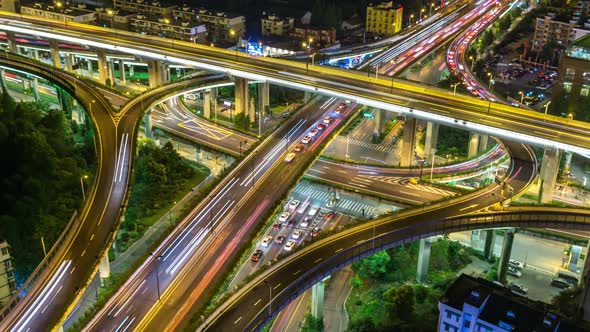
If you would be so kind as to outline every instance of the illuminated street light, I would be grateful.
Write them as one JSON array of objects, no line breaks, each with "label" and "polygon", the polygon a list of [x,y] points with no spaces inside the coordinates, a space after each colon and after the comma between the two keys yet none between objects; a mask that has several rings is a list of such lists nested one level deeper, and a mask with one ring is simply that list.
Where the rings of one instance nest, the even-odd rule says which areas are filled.
[{"label": "illuminated street light", "polygon": [[518,94],[521,95],[520,102],[520,104],[523,104],[524,94],[524,92],[523,91],[519,91]]},{"label": "illuminated street light", "polygon": [[469,58],[469,60],[471,60],[470,72],[471,71],[473,72],[474,61],[474,57],[470,55]]},{"label": "illuminated street light", "polygon": [[544,114],[547,115],[549,104],[550,106],[551,102],[550,100],[549,102],[547,102],[544,106],[545,109]]},{"label": "illuminated street light", "polygon": [[422,21],[422,16],[425,10],[425,8],[422,8],[420,12],[420,21]]}]

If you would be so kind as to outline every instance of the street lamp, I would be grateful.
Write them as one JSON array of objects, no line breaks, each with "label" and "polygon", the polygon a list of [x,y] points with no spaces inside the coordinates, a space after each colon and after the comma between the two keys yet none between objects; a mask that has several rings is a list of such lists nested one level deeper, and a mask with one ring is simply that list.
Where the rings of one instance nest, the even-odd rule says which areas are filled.
[{"label": "street lamp", "polygon": [[160,255],[156,255],[152,253],[149,254],[154,257],[156,261],[155,267],[156,273],[156,284],[157,288],[158,300],[159,302],[161,299],[160,289],[159,280],[159,260],[164,256]]},{"label": "street lamp", "polygon": [[574,114],[573,113],[569,113],[568,112],[567,117],[569,120],[573,120]]},{"label": "street lamp", "polygon": [[410,17],[410,24],[411,26],[414,16],[414,14],[411,14]]},{"label": "street lamp", "polygon": [[232,29],[230,29],[230,35],[234,38],[236,43],[235,50],[236,61],[238,61],[238,42],[236,34],[236,31]]},{"label": "street lamp", "polygon": [[433,172],[435,160],[435,155],[437,151],[437,149],[433,148],[431,150],[432,159],[431,166],[430,180],[432,183],[433,177]]},{"label": "street lamp", "polygon": [[[63,6],[63,3],[59,1],[57,2],[56,3],[57,8],[61,9],[60,10],[60,12]],[[68,27],[68,24],[65,13],[63,12],[61,12],[63,15],[65,26]]]},{"label": "street lamp", "polygon": [[273,317],[272,316],[272,286],[268,281],[264,280],[263,282],[269,287],[269,316]]},{"label": "street lamp", "polygon": [[493,76],[489,71],[487,74],[489,77],[489,82],[488,89],[491,90],[491,87],[494,81]]},{"label": "street lamp", "polygon": [[473,73],[474,62],[474,58],[471,54],[469,57],[469,60],[471,60],[470,72],[471,70]]},{"label": "street lamp", "polygon": [[[169,19],[165,18],[164,21],[168,26],[168,30],[170,31],[172,35],[171,40],[172,48],[174,48],[174,39],[175,35],[172,23]],[[170,38],[168,35],[168,34],[166,35]]]},{"label": "street lamp", "polygon": [[547,102],[544,106],[544,114],[547,115],[549,105],[551,104],[551,101]]},{"label": "street lamp", "polygon": [[[397,60],[397,56],[396,58],[390,61],[390,62],[392,65],[392,71],[395,71],[396,62]],[[394,79],[394,75],[391,75],[391,93],[393,93]]]},{"label": "street lamp", "polygon": [[422,21],[422,16],[425,10],[425,8],[422,8],[420,12],[420,21]]},{"label": "street lamp", "polygon": [[429,15],[430,16],[432,16],[432,9],[434,6],[435,5],[434,2],[431,2],[430,6]]},{"label": "street lamp", "polygon": [[94,99],[90,102],[92,103],[89,103],[89,113],[92,114],[92,106],[96,101]]},{"label": "street lamp", "polygon": [[83,180],[88,178],[88,175],[82,175],[84,176],[80,177],[81,190],[82,190],[83,201],[85,201],[86,200],[85,195],[85,189]]},{"label": "street lamp", "polygon": [[521,95],[520,102],[521,106],[523,104],[524,94],[524,92],[523,91],[519,91],[518,94]]},{"label": "street lamp", "polygon": [[461,82],[458,82],[452,85],[453,89],[453,95],[456,95],[456,91],[457,87],[460,83]]}]

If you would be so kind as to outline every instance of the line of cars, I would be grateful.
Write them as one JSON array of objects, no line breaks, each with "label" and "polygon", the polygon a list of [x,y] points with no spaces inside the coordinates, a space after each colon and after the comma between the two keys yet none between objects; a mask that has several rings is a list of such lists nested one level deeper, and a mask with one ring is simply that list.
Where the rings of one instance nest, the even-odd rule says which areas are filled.
[{"label": "line of cars", "polygon": [[[551,280],[550,285],[557,288],[561,289],[565,289],[577,286],[579,283],[579,276],[575,273],[568,270],[559,269],[556,273],[555,277]],[[522,271],[525,267],[523,263],[514,259],[510,259],[508,268],[507,272],[510,276],[518,278],[522,277]],[[522,295],[526,295],[528,291],[527,288],[517,283],[511,282],[509,285],[510,290],[515,293]]]},{"label": "line of cars", "polygon": [[261,241],[259,248],[254,251],[251,257],[251,261],[256,263],[260,261],[264,255],[265,251],[272,248],[273,244],[277,246],[282,246],[282,250],[287,252],[291,251],[302,241],[309,235],[313,238],[318,235],[321,230],[320,222],[328,223],[334,218],[335,213],[322,209],[318,206],[310,205],[305,202],[293,199],[289,199],[285,205],[284,210]]}]

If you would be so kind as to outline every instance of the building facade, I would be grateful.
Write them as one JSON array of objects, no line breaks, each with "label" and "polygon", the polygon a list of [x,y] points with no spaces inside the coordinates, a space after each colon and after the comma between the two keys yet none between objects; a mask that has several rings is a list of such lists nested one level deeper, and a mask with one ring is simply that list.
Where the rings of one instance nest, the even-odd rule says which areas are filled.
[{"label": "building facade", "polygon": [[495,332],[518,331],[550,331],[554,332],[567,331],[575,332],[583,330],[576,327],[574,323],[564,320],[558,315],[545,309],[548,304],[533,301],[521,296],[514,294],[507,288],[484,279],[477,278],[462,274],[447,290],[439,302],[439,318],[437,332]]},{"label": "building facade", "polygon": [[392,1],[387,2],[383,2],[376,5],[372,3],[367,6],[367,11],[365,27],[366,27],[366,32],[380,35],[391,36],[401,31],[402,27],[402,23],[403,7],[399,5],[394,5]]},{"label": "building facade", "polygon": [[550,41],[554,41],[560,45],[566,46],[573,42],[575,35],[573,30],[576,26],[575,21],[564,22],[556,20],[554,15],[548,15],[542,18],[537,18],[535,22],[535,30],[533,38],[533,47],[536,49],[541,49],[544,45]]},{"label": "building facade", "polygon": [[288,36],[291,31],[293,31],[295,19],[293,17],[281,18],[275,15],[269,15],[261,18],[262,32],[262,36],[279,36],[284,37]]},{"label": "building facade", "polygon": [[190,19],[195,21],[199,24],[205,25],[207,32],[207,38],[209,41],[214,43],[219,42],[236,43],[240,38],[244,36],[245,30],[245,17],[237,14],[231,14],[219,11],[211,11],[201,8],[195,8],[185,5],[174,8],[172,12],[173,17],[184,20]]},{"label": "building facade", "polygon": [[162,37],[199,43],[204,43],[205,41],[206,30],[205,26],[195,21],[189,21],[178,19],[159,18],[154,16],[142,15],[135,15],[129,19],[131,31],[148,34]]},{"label": "building facade", "polygon": [[170,18],[173,10],[177,6],[172,6],[164,5],[157,1],[131,0],[113,0],[113,4],[115,9],[119,9],[131,12],[138,13],[146,15],[155,15],[161,18]]},{"label": "building facade", "polygon": [[17,291],[15,278],[12,263],[12,259],[9,251],[9,247],[8,243],[4,240],[0,238],[0,306],[7,302],[10,298]]},{"label": "building facade", "polygon": [[337,43],[336,36],[336,28],[328,28],[316,27],[305,25],[307,26],[296,26],[290,34],[290,38],[297,44],[303,43],[308,44],[315,49],[333,46],[333,45]]},{"label": "building facade", "polygon": [[85,9],[83,5],[80,7],[73,7],[61,2],[57,2],[48,4],[39,2],[36,2],[29,4],[21,6],[21,14],[69,22],[74,22],[91,24],[96,22],[96,13],[93,11]]}]

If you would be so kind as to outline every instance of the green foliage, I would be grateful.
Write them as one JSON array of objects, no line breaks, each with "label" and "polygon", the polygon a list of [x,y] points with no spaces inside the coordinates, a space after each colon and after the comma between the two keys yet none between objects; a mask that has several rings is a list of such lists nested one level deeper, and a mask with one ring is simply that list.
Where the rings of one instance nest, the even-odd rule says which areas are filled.
[{"label": "green foliage", "polygon": [[235,126],[240,129],[243,130],[249,130],[250,126],[250,120],[247,114],[245,113],[238,113],[234,118]]},{"label": "green foliage", "polygon": [[508,15],[506,15],[499,19],[498,23],[499,29],[499,33],[502,33],[510,28],[511,23],[511,17]]},{"label": "green foliage", "polygon": [[488,30],[486,30],[482,35],[481,40],[480,38],[481,46],[484,48],[486,48],[492,45],[494,41],[494,35],[492,31]]},{"label": "green foliage", "polygon": [[437,155],[444,156],[448,154],[454,156],[466,157],[470,133],[466,131],[445,126],[440,126],[439,131],[439,138],[437,146]]},{"label": "green foliage", "polygon": [[323,319],[321,318],[317,318],[310,314],[306,314],[304,323],[301,327],[301,332],[321,332],[324,330],[324,326]]},{"label": "green foliage", "polygon": [[575,318],[578,313],[577,307],[580,302],[580,298],[583,294],[584,289],[580,285],[572,288],[566,289],[551,299],[551,303],[565,316],[569,318]]},{"label": "green foliage", "polygon": [[352,287],[358,291],[358,289],[364,285],[364,284],[361,278],[357,276],[355,276],[351,278],[350,283]]},{"label": "green foliage", "polygon": [[358,262],[353,263],[353,266],[358,275],[362,277],[369,277],[375,279],[380,279],[384,277],[391,259],[388,253],[384,251],[382,251]]},{"label": "green foliage", "polygon": [[[92,126],[70,126],[61,110],[50,110],[46,103],[15,103],[8,94],[2,94],[0,102],[0,147],[4,156],[4,162],[0,164],[2,191],[0,202],[0,234],[11,244],[18,280],[25,278],[41,260],[43,255],[40,238],[43,237],[48,251],[57,239],[74,212],[81,206],[82,196],[79,179],[85,174],[89,175],[88,166],[93,160]],[[92,182],[87,179],[86,186]]]},{"label": "green foliage", "polygon": [[412,321],[414,318],[415,308],[414,291],[411,285],[405,285],[398,288],[392,288],[385,292],[383,295],[385,303],[389,316],[390,321],[395,322],[399,321],[408,322]]},{"label": "green foliage", "polygon": [[296,90],[284,87],[271,84],[269,87],[269,103],[272,108],[278,105],[284,105],[290,103],[295,103],[300,101],[303,99],[304,93],[303,91]]}]

